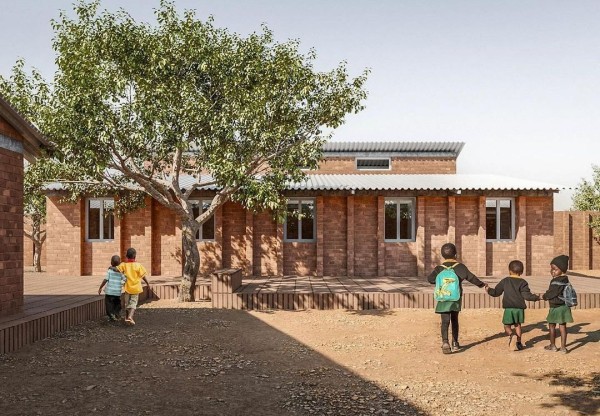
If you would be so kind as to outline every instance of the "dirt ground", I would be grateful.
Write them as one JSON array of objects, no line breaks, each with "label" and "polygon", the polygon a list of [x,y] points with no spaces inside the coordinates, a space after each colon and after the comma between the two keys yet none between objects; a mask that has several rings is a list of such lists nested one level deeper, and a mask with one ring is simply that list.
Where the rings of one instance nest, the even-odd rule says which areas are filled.
[{"label": "dirt ground", "polygon": [[546,310],[527,310],[526,317],[525,351],[508,351],[507,337],[501,334],[501,310],[465,310],[460,314],[462,351],[447,356],[440,352],[439,319],[432,310],[255,312],[210,309],[205,304],[197,303],[183,307],[171,300],[145,304],[138,312],[135,327],[109,323],[105,320],[90,322],[10,354],[0,356],[0,415],[118,415],[448,415],[553,415],[600,414],[600,309],[574,311],[575,323],[569,329],[569,355],[545,351],[547,331],[542,324]]}]

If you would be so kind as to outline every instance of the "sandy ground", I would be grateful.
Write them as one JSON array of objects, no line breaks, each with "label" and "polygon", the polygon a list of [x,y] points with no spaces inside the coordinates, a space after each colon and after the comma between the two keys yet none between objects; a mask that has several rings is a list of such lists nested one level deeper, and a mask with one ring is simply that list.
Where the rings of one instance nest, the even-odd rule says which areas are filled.
[{"label": "sandy ground", "polygon": [[160,301],[144,305],[136,316],[137,325],[132,327],[100,321],[90,322],[11,354],[0,356],[0,415],[84,415],[93,414],[118,415],[416,415],[591,415],[600,413],[600,309],[574,311],[575,322],[569,329],[569,355],[544,351],[548,333],[543,324],[546,310],[531,310],[526,313],[526,350],[517,352],[507,349],[507,337],[501,333],[501,310],[466,310],[461,313],[461,351],[447,356],[440,352],[439,317],[429,310],[350,311],[285,311],[255,312],[211,309],[201,303],[182,306],[172,301]]}]

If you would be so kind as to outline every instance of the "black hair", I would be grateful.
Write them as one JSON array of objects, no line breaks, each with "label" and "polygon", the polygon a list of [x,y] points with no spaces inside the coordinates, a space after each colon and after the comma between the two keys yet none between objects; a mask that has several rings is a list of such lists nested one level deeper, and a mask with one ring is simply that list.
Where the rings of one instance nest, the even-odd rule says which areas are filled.
[{"label": "black hair", "polygon": [[456,246],[451,243],[447,243],[442,246],[441,251],[442,257],[445,259],[452,259],[456,257],[457,253]]},{"label": "black hair", "polygon": [[121,263],[121,259],[120,256],[117,255],[113,255],[111,258],[111,265],[112,267],[116,267]]},{"label": "black hair", "polygon": [[129,259],[135,259],[137,254],[135,249],[133,248],[128,248],[126,253],[126,257]]},{"label": "black hair", "polygon": [[508,269],[509,267],[509,272],[511,272],[515,274],[520,275],[522,274],[524,270],[524,266],[522,262],[518,260],[514,260],[509,263]]}]

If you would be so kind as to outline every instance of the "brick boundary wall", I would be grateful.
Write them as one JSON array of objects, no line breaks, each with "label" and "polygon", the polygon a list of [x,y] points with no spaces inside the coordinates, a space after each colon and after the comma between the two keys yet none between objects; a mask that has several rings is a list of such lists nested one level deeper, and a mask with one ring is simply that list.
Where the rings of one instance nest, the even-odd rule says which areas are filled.
[{"label": "brick boundary wall", "polygon": [[589,226],[590,221],[600,213],[587,211],[558,211],[554,213],[554,252],[558,254],[562,253],[569,255],[570,259],[569,269],[576,270],[596,270],[600,269],[600,239],[594,235],[592,230]]}]

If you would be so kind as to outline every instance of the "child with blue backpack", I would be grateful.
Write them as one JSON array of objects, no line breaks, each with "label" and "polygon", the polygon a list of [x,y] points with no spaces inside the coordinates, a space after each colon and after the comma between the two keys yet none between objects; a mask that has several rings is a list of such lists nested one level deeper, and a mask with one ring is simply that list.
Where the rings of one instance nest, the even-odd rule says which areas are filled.
[{"label": "child with blue backpack", "polygon": [[[544,347],[547,351],[556,351],[564,353],[568,352],[566,348],[567,340],[567,323],[572,323],[573,319],[570,306],[574,306],[577,304],[576,295],[570,284],[567,274],[569,257],[565,255],[560,255],[551,260],[551,274],[552,278],[550,282],[549,289],[543,294],[542,298],[548,301],[550,306],[549,312],[547,316],[547,321],[549,325],[549,336],[550,344]],[[557,323],[559,325],[561,344],[561,348],[557,350],[556,343],[556,336],[555,332]]]},{"label": "child with blue backpack", "polygon": [[525,310],[527,307],[525,300],[532,301],[537,301],[541,298],[531,292],[526,280],[520,277],[523,274],[524,266],[522,262],[518,260],[514,260],[509,263],[509,277],[506,277],[497,284],[495,288],[487,288],[489,296],[498,297],[503,294],[502,306],[504,310],[502,321],[506,333],[509,337],[508,346],[511,350],[513,337],[516,335],[516,341],[515,350],[519,351],[524,349],[522,342],[522,325],[525,319]]},{"label": "child with blue backpack", "polygon": [[[435,267],[426,280],[430,283],[436,285],[434,296],[437,301],[435,312],[441,315],[441,323],[442,353],[449,354],[460,349],[458,337],[459,333],[459,323],[458,318],[462,303],[462,281],[466,280],[475,285],[481,288],[488,287],[463,264],[456,260],[457,254],[456,246],[451,243],[445,243],[441,249],[441,254],[444,259],[443,263]],[[452,327],[452,348],[450,345],[448,337],[448,330],[451,323]]]}]

